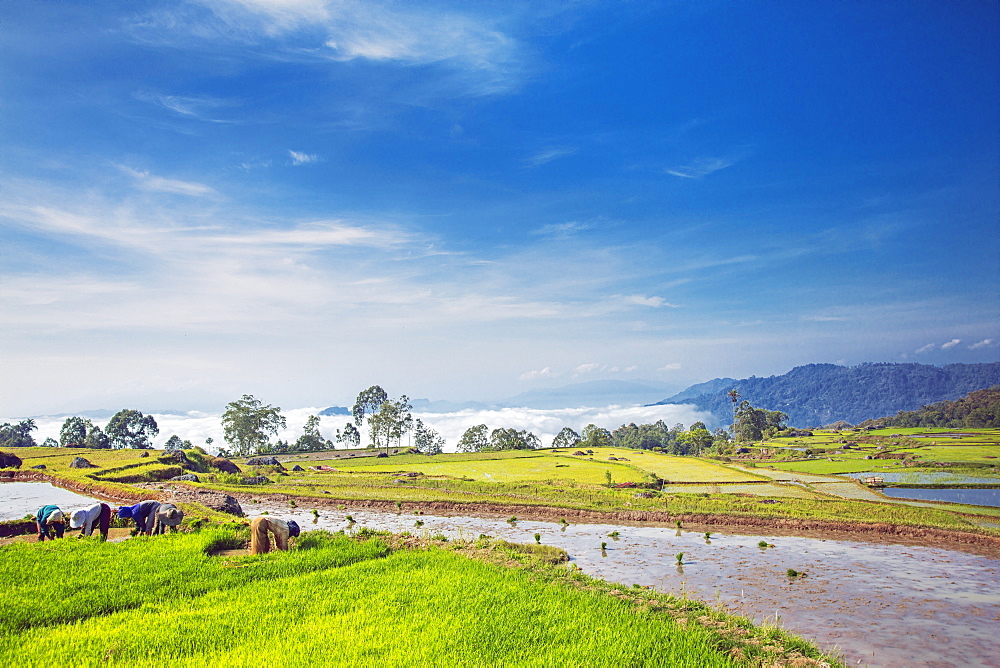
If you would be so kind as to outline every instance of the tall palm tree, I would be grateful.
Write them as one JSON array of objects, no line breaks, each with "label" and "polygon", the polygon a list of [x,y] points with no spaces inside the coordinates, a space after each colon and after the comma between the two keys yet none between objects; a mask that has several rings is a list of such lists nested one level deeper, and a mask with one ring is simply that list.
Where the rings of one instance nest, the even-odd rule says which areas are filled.
[{"label": "tall palm tree", "polygon": [[732,388],[727,394],[732,403],[734,412],[734,426],[736,419],[736,413],[738,402],[741,397],[736,388]]}]

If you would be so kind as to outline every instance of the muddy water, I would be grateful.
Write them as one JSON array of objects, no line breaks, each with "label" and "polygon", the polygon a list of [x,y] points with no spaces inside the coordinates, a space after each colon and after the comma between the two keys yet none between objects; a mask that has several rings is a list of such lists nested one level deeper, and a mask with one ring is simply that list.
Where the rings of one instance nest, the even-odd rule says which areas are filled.
[{"label": "muddy water", "polygon": [[[498,519],[383,513],[364,509],[320,510],[316,520],[309,509],[266,503],[243,503],[249,516],[264,513],[298,521],[301,526],[334,530],[365,527],[432,536],[441,533],[451,538],[474,538],[483,533],[522,543],[534,543],[534,534],[540,534],[542,543],[565,548],[577,565],[590,575],[614,582],[638,584],[724,606],[729,612],[751,618],[759,623],[774,624],[817,643],[826,650],[841,653],[849,664],[875,666],[1000,666],[1000,560],[936,548],[769,535],[710,534],[660,527],[518,521],[511,523]],[[786,576],[789,567],[807,575],[793,579]],[[351,526],[344,517],[349,513],[357,522]],[[683,551],[683,563],[679,567],[675,556]],[[775,547],[758,548],[761,539]],[[618,530],[617,540],[607,535]]]},{"label": "muddy water", "polygon": [[29,514],[33,515],[42,506],[50,504],[58,505],[64,511],[83,506],[90,506],[100,500],[89,497],[43,482],[0,482],[0,521],[21,519]]}]

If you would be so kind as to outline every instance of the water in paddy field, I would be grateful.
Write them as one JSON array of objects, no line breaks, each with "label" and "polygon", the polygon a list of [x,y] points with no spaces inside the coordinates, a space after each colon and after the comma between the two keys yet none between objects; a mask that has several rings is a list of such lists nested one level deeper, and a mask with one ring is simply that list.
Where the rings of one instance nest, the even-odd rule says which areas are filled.
[{"label": "water in paddy field", "polygon": [[1000,484],[1000,475],[969,475],[943,471],[896,472],[892,471],[879,472],[846,473],[842,475],[862,480],[869,477],[881,477],[887,483],[923,484]]},{"label": "water in paddy field", "polygon": [[[519,521],[461,516],[450,517],[321,507],[315,519],[310,509],[263,502],[242,504],[250,517],[267,511],[271,516],[296,520],[303,529],[355,530],[361,527],[420,535],[472,539],[484,534],[520,543],[535,543],[534,534],[540,534],[542,543],[566,549],[574,563],[591,576],[628,585],[637,584],[723,606],[729,612],[774,625],[811,640],[825,650],[842,653],[847,664],[874,666],[998,666],[1000,654],[1000,560],[951,550],[884,543],[768,535],[744,535],[698,531],[659,527]],[[788,578],[788,568],[807,573],[803,578]],[[775,547],[762,549],[757,545],[762,539]],[[682,565],[677,565],[676,555],[683,551]],[[350,525],[345,518],[349,513],[357,523]],[[620,535],[617,540],[607,535],[616,530]]]},{"label": "water in paddy field", "polygon": [[883,488],[878,490],[888,496],[898,498],[941,501],[965,504],[1000,507],[1000,488],[984,489],[966,489],[962,488],[946,489],[924,488]]},{"label": "water in paddy field", "polygon": [[101,500],[86,496],[43,482],[0,482],[0,521],[23,519],[27,515],[34,515],[41,506],[53,504],[58,506],[64,511],[91,505]]}]

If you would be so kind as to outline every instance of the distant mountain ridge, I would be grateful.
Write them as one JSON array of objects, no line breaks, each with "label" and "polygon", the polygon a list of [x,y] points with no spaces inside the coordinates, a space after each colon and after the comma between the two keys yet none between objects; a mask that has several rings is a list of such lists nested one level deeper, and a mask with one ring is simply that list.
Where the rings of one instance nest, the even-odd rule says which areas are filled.
[{"label": "distant mountain ridge", "polygon": [[692,404],[716,417],[716,426],[727,426],[732,423],[733,405],[727,394],[733,388],[754,407],[782,411],[788,415],[790,424],[801,427],[822,425],[842,420],[855,424],[868,420],[894,415],[900,411],[914,410],[924,405],[960,398],[970,392],[1000,384],[1000,362],[975,364],[952,364],[940,367],[915,363],[867,363],[852,367],[829,364],[813,364],[796,367],[784,375],[736,380],[720,378],[693,386],[656,404]]}]

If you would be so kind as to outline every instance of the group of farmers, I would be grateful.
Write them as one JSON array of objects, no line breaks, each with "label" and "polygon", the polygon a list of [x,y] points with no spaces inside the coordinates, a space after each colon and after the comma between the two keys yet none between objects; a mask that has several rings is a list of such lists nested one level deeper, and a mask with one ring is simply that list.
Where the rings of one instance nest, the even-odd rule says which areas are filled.
[{"label": "group of farmers", "polygon": [[67,516],[57,505],[45,505],[36,512],[35,519],[39,541],[63,537],[68,522],[70,529],[81,529],[81,535],[90,536],[96,527],[103,539],[107,539],[113,512],[122,519],[133,520],[139,533],[147,535],[163,534],[169,526],[175,530],[184,517],[183,512],[173,504],[150,500],[145,500],[131,506],[121,506],[114,512],[109,504],[101,502],[74,510]]},{"label": "group of farmers", "polygon": [[[81,529],[82,536],[91,536],[96,526],[103,540],[107,540],[113,511],[108,504],[99,502],[91,506],[79,508],[71,512],[68,517],[57,505],[46,505],[39,509],[35,516],[39,542],[63,537],[68,521],[70,529]],[[145,500],[130,506],[123,506],[114,511],[120,519],[133,520],[139,534],[152,535],[164,533],[168,527],[175,531],[185,515],[174,504],[152,500]],[[287,551],[289,538],[298,536],[301,530],[295,521],[259,516],[250,523],[251,536],[250,555],[269,552],[272,548]]]}]

